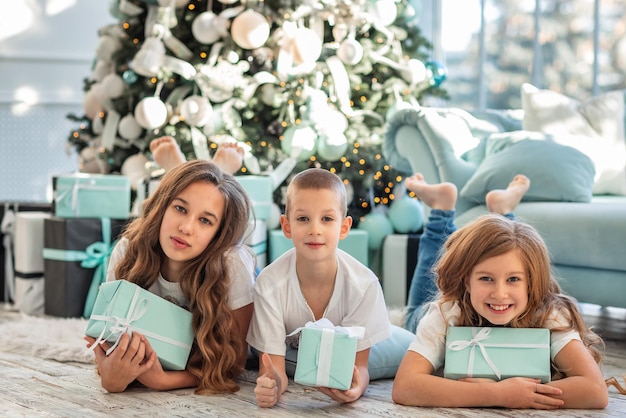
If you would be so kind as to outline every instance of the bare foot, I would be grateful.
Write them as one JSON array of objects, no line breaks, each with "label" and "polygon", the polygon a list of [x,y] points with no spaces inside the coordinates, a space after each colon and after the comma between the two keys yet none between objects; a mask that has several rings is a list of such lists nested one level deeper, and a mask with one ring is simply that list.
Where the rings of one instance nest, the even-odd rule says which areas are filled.
[{"label": "bare foot", "polygon": [[149,147],[155,161],[159,166],[167,171],[185,162],[186,158],[182,153],[175,139],[170,136],[162,136],[151,141]]},{"label": "bare foot", "polygon": [[235,143],[229,142],[225,142],[220,144],[213,157],[212,161],[218,165],[224,172],[234,175],[241,168],[244,154],[244,150]]},{"label": "bare foot", "polygon": [[454,210],[457,198],[457,187],[452,183],[446,182],[432,185],[428,184],[421,173],[417,173],[412,176],[405,179],[405,185],[407,189],[415,193],[421,201],[432,209],[449,210]]},{"label": "bare foot", "polygon": [[502,214],[512,213],[520,202],[530,186],[530,179],[524,175],[520,174],[515,176],[506,189],[501,189],[493,190],[487,193],[485,198],[487,207],[490,212]]}]

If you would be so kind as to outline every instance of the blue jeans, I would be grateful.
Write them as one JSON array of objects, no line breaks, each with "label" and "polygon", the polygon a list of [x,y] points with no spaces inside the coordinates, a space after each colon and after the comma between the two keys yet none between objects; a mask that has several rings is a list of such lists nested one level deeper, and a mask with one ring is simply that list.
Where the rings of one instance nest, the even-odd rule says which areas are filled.
[{"label": "blue jeans", "polygon": [[[423,308],[425,304],[434,298],[437,292],[436,278],[433,272],[433,267],[437,261],[444,243],[451,234],[457,230],[456,224],[454,222],[455,210],[444,210],[432,209],[419,242],[417,264],[413,276],[408,297],[406,321],[406,329],[414,333],[423,313]],[[515,219],[513,212],[503,215],[510,219]]]}]

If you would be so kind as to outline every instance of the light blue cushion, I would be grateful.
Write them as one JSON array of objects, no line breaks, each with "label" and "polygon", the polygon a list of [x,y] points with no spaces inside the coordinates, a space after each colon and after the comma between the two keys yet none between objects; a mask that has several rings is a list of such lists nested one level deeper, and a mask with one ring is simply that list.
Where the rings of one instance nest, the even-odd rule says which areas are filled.
[{"label": "light blue cushion", "polygon": [[590,158],[574,148],[556,143],[548,136],[517,131],[492,135],[487,142],[486,156],[472,176],[460,191],[460,196],[481,204],[485,203],[485,194],[491,190],[505,188],[516,174],[525,174],[531,181],[531,185],[523,200],[528,201],[556,201],[591,202],[595,172],[594,165]]}]

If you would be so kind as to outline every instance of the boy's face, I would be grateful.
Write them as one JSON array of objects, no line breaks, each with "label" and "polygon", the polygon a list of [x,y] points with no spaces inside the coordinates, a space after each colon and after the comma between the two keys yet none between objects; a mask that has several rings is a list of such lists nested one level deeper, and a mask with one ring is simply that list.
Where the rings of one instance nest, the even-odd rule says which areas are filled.
[{"label": "boy's face", "polygon": [[352,222],[351,217],[344,217],[344,211],[340,204],[340,199],[334,191],[326,189],[301,189],[296,191],[291,195],[289,214],[281,216],[281,224],[284,235],[292,240],[299,256],[310,261],[322,261],[335,256],[338,241],[346,237],[350,229]]}]

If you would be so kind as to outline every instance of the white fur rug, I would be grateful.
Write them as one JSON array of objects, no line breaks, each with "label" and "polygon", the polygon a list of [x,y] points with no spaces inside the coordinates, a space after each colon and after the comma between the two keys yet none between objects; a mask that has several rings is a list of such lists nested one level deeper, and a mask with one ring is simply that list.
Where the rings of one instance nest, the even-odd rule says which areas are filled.
[{"label": "white fur rug", "polygon": [[85,329],[88,321],[81,318],[69,318],[39,317],[16,313],[7,315],[3,314],[3,320],[0,324],[0,352],[6,352],[28,354],[35,357],[54,360],[61,362],[70,362],[93,363],[93,352],[86,348],[86,343],[83,339]]}]

